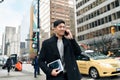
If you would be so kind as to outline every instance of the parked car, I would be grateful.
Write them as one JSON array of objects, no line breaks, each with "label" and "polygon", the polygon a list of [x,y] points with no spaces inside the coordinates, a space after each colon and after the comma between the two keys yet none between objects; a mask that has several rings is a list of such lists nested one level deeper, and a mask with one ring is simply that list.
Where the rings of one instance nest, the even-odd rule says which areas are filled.
[{"label": "parked car", "polygon": [[0,66],[3,66],[6,62],[8,57],[6,56],[0,56]]},{"label": "parked car", "polygon": [[99,52],[95,52],[92,50],[87,50],[83,52],[82,53],[78,58],[77,56],[77,63],[81,74],[86,74],[90,76],[95,79],[100,77],[104,77],[111,76],[120,75],[120,61],[117,60],[109,57]]}]

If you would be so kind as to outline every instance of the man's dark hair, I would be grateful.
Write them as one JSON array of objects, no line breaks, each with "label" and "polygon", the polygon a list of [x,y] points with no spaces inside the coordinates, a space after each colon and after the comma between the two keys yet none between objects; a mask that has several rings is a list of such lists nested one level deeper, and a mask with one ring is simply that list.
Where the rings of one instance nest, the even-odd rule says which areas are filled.
[{"label": "man's dark hair", "polygon": [[53,26],[54,27],[58,26],[59,24],[64,23],[64,24],[66,23],[62,20],[61,19],[54,21]]}]

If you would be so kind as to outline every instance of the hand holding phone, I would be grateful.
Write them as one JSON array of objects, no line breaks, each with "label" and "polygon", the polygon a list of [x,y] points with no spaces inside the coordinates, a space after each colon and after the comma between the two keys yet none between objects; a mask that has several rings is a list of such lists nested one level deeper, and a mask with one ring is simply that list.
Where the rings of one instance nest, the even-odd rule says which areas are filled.
[{"label": "hand holding phone", "polygon": [[66,30],[65,32],[65,36],[69,35],[69,34]]},{"label": "hand holding phone", "polygon": [[68,28],[65,32],[65,37],[69,39],[73,39],[73,37],[71,32]]}]

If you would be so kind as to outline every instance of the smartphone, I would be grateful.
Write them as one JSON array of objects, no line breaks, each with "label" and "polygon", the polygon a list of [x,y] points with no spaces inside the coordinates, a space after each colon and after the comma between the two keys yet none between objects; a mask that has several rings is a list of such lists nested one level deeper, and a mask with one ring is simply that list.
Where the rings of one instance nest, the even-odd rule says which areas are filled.
[{"label": "smartphone", "polygon": [[65,32],[65,36],[67,36],[69,34],[66,30]]}]

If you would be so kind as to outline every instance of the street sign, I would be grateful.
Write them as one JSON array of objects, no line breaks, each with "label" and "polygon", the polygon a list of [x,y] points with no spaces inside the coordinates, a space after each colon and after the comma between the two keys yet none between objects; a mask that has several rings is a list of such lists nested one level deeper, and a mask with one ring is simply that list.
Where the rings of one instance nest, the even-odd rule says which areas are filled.
[{"label": "street sign", "polygon": [[39,32],[39,29],[33,29],[33,32]]},{"label": "street sign", "polygon": [[25,39],[25,41],[32,41],[32,39]]}]

